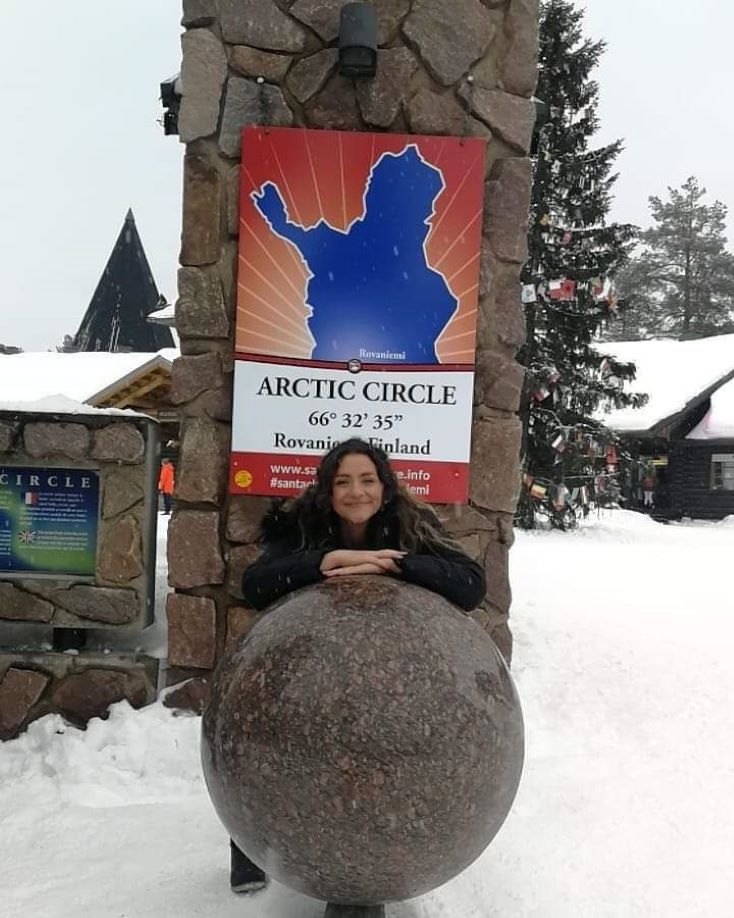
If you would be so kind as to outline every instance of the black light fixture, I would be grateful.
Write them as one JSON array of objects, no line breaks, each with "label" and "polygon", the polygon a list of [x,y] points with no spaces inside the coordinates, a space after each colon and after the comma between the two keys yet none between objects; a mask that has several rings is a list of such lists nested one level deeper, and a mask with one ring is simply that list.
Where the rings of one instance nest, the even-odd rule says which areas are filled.
[{"label": "black light fixture", "polygon": [[181,84],[180,73],[178,73],[160,83],[160,99],[164,112],[162,122],[165,135],[178,135],[178,116],[181,100]]},{"label": "black light fixture", "polygon": [[340,16],[339,43],[339,71],[342,76],[353,78],[373,78],[377,71],[377,51],[378,37],[377,16],[374,6],[368,2],[350,2],[342,6]]}]

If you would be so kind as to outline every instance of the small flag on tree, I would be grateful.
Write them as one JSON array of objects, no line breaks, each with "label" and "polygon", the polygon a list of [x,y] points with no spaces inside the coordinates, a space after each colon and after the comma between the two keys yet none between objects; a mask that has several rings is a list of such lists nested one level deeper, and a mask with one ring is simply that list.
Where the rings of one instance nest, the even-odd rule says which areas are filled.
[{"label": "small flag on tree", "polygon": [[551,443],[552,448],[558,452],[564,452],[566,444],[564,437],[562,433],[559,433]]},{"label": "small flag on tree", "polygon": [[531,304],[537,301],[536,287],[532,284],[522,285],[521,294],[521,299],[523,304]]},{"label": "small flag on tree", "polygon": [[576,290],[576,282],[568,279],[558,279],[549,281],[548,288],[548,294],[551,299],[558,300],[569,300],[574,298]]}]

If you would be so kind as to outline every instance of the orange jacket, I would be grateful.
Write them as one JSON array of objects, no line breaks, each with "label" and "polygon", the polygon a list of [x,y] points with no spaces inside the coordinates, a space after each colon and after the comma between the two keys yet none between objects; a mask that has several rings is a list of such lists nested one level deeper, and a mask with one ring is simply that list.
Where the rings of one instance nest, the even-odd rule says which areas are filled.
[{"label": "orange jacket", "polygon": [[171,462],[162,464],[160,471],[158,486],[159,491],[163,493],[172,495],[174,490],[174,468]]}]

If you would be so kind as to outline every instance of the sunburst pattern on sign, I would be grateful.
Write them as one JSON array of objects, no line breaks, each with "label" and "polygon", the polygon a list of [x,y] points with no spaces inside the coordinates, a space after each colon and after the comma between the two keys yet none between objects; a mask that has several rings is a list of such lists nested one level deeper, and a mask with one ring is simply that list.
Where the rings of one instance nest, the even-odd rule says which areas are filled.
[{"label": "sunburst pattern on sign", "polygon": [[307,326],[309,311],[307,301],[308,269],[292,244],[274,233],[253,203],[252,194],[270,180],[277,185],[291,221],[307,228],[323,220],[335,229],[345,231],[353,221],[364,216],[364,195],[372,168],[383,153],[401,153],[409,144],[417,147],[424,160],[441,171],[445,186],[437,198],[425,247],[427,265],[442,273],[459,306],[438,340],[436,349],[441,363],[469,365],[474,362],[482,207],[483,141],[384,134],[370,135],[356,133],[249,127],[244,131],[240,210],[240,227],[236,348],[237,352],[309,360],[315,342]]}]

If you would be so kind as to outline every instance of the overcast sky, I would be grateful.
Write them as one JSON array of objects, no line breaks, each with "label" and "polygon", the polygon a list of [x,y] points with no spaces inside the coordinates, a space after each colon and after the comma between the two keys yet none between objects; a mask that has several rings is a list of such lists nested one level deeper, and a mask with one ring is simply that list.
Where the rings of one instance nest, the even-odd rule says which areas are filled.
[{"label": "overcast sky", "polygon": [[[128,210],[131,206],[159,289],[173,301],[180,231],[181,148],[176,137],[165,137],[157,120],[161,115],[158,83],[180,68],[180,0],[34,0],[2,0],[4,37],[0,64],[0,114],[3,138],[0,148],[0,342],[30,349],[50,349],[78,327]],[[695,174],[713,196],[734,208],[731,146],[734,130],[730,107],[731,40],[734,14],[724,0],[699,0],[695,7],[686,0],[584,0],[588,36],[605,38],[609,46],[598,73],[601,95],[599,144],[622,137],[627,148],[618,161],[620,175],[613,218],[645,225],[648,217],[647,198]]]}]

